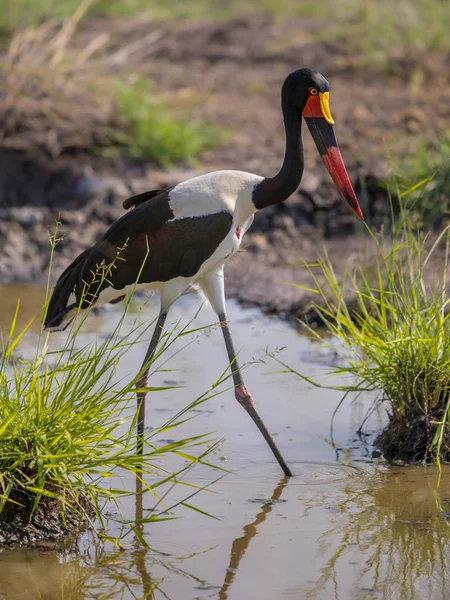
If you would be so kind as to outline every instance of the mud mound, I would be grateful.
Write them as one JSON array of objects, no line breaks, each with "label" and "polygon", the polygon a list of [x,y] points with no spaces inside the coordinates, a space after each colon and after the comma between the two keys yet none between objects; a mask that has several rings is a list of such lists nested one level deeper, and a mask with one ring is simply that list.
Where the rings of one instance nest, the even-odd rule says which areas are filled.
[{"label": "mud mound", "polygon": [[[48,497],[42,499],[38,508],[32,517],[30,517],[31,502],[25,502],[23,506],[11,505],[6,505],[0,517],[0,545],[29,545],[47,541],[53,541],[63,536],[78,534],[79,530],[86,526],[85,519],[75,510],[66,507],[64,521],[61,512],[61,507],[59,501]],[[91,517],[94,515],[94,510],[86,498],[81,499],[82,510]]]},{"label": "mud mound", "polygon": [[[375,446],[380,449],[387,461],[403,461],[408,463],[421,462],[431,462],[435,460],[435,456],[429,449],[437,430],[437,423],[443,419],[444,409],[440,408],[428,415],[420,414],[412,418],[400,420],[391,419],[388,426],[378,437],[375,442]],[[447,426],[444,432],[441,453],[441,460],[450,461],[450,433]]]}]

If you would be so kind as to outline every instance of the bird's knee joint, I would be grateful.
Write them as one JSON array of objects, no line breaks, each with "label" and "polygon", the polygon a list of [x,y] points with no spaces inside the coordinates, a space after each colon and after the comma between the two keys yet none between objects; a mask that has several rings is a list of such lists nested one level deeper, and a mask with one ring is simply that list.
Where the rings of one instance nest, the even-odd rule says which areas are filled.
[{"label": "bird's knee joint", "polygon": [[[148,387],[148,380],[146,376],[145,378],[139,379],[136,384],[137,391],[138,390]],[[146,392],[142,391],[138,391],[137,394],[139,396],[144,396],[145,398]]]},{"label": "bird's knee joint", "polygon": [[240,385],[235,388],[235,395],[236,399],[243,408],[247,409],[254,406],[254,401],[250,394],[245,385]]}]

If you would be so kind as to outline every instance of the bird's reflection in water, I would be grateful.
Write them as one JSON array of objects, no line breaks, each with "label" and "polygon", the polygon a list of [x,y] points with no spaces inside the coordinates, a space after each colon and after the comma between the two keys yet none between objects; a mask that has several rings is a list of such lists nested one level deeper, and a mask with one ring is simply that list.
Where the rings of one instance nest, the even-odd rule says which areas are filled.
[{"label": "bird's reflection in water", "polygon": [[449,519],[450,511],[450,471],[445,466],[441,475],[435,466],[406,467],[392,466],[383,470],[378,470],[374,476],[363,480],[357,485],[348,484],[331,498],[326,494],[315,497],[313,506],[328,509],[327,526],[318,538],[316,551],[320,559],[320,575],[313,585],[296,590],[307,600],[318,600],[325,597],[331,589],[338,597],[369,598],[395,598],[399,600],[409,600],[416,597],[437,600],[449,599],[450,531]]},{"label": "bird's reflection in water", "polygon": [[235,539],[232,544],[229,564],[226,572],[224,581],[222,585],[218,596],[219,600],[227,600],[230,587],[233,582],[241,561],[245,554],[249,546],[251,541],[257,533],[258,527],[266,520],[267,516],[271,511],[274,503],[280,500],[283,490],[289,482],[289,477],[283,476],[275,488],[271,497],[262,506],[260,511],[256,516],[254,520],[243,528],[243,535]]},{"label": "bird's reflection in water", "polygon": [[[272,510],[273,504],[280,500],[283,491],[289,481],[289,477],[283,476],[279,481],[270,498],[264,503],[252,522],[244,526],[243,535],[235,539],[232,544],[229,562],[223,583],[218,593],[219,600],[227,600],[229,591],[241,562],[252,540],[256,536],[259,526],[266,520],[267,516]],[[147,550],[143,549],[138,536],[134,541],[141,548],[136,557],[136,567],[142,579],[143,598],[155,598],[154,593],[159,587],[162,581],[155,582],[147,572],[146,561]],[[139,531],[143,531],[143,499],[142,482],[136,477],[136,525]],[[204,589],[211,589],[216,586],[209,586],[207,582],[184,571],[177,566],[169,565],[166,561],[165,566],[170,572],[185,576],[195,580]]]},{"label": "bird's reflection in water", "polygon": [[[155,586],[151,577],[148,572],[145,561],[148,550],[142,546],[140,541],[136,536],[135,543],[138,547],[136,553],[136,568],[141,578],[143,591],[143,598],[153,599]],[[141,474],[137,472],[136,481],[135,510],[135,518],[136,528],[142,533],[144,526],[142,522],[143,518],[143,495]]]},{"label": "bird's reflection in water", "polygon": [[142,537],[144,532],[144,520],[143,501],[144,493],[142,480],[139,473],[137,473],[136,481],[135,510],[135,526],[136,524],[133,555],[135,557],[133,562],[141,578],[143,595],[138,597],[141,599],[154,599],[157,591],[167,600],[171,600],[169,595],[160,588],[164,582],[166,575],[158,578],[152,577],[147,569],[149,565],[153,568],[162,566],[167,575],[172,574],[193,581],[198,589],[212,589],[213,587],[206,581],[181,568],[180,563],[189,558],[192,558],[196,554],[174,558],[169,555],[162,553],[155,553],[154,549],[150,550],[143,545]]}]

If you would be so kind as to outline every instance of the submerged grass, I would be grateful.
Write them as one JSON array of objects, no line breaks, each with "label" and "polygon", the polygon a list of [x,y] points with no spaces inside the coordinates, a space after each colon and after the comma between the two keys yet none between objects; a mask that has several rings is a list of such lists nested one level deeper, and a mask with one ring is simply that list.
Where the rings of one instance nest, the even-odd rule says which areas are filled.
[{"label": "submerged grass", "polygon": [[[357,597],[361,588],[376,589],[383,598],[411,599],[412,590],[427,589],[423,596],[431,599],[442,597],[441,590],[447,579],[447,566],[450,559],[450,549],[448,538],[449,479],[440,477],[438,470],[430,467],[419,470],[413,468],[377,470],[372,476],[365,476],[346,485],[333,496],[333,511],[324,530],[318,537],[317,544],[323,563],[319,577],[304,596],[308,600],[326,597],[326,590],[332,589],[336,597]],[[337,575],[354,556],[356,549],[363,565],[354,572],[352,595],[347,586],[349,582]],[[329,495],[323,494],[321,502],[325,510],[329,505]],[[317,498],[312,506],[318,509]]]},{"label": "submerged grass", "polygon": [[298,373],[316,386],[343,391],[344,399],[350,394],[376,393],[378,399],[375,406],[384,401],[388,407],[389,421],[387,428],[376,441],[387,458],[411,461],[450,459],[450,319],[447,277],[450,237],[450,227],[445,228],[434,241],[408,222],[405,216],[393,239],[373,239],[377,246],[376,264],[369,269],[360,265],[338,277],[329,256],[325,255],[315,264],[307,266],[315,285],[313,291],[318,298],[312,305],[330,338],[325,338],[304,321],[302,323],[316,339],[330,345],[341,357],[340,365],[331,368],[330,374],[348,377],[350,381],[339,386],[327,385]]},{"label": "submerged grass", "polygon": [[[50,351],[48,336],[41,331],[31,358],[18,358],[20,354],[26,355],[25,337],[32,323],[16,332],[18,309],[7,337],[3,342],[0,357],[0,514],[0,534],[4,525],[12,522],[24,528],[29,524],[38,526],[57,518],[62,532],[73,532],[85,521],[100,535],[108,538],[108,520],[105,516],[105,507],[113,505],[118,513],[123,535],[132,529],[144,545],[145,541],[137,527],[144,523],[168,519],[167,487],[177,484],[188,486],[187,497],[170,507],[171,512],[178,504],[202,512],[190,499],[202,489],[186,483],[186,473],[196,464],[208,465],[207,455],[218,445],[207,435],[184,438],[160,446],[156,441],[160,434],[175,428],[186,420],[186,413],[216,395],[225,375],[217,380],[206,393],[196,399],[162,426],[145,433],[143,455],[136,450],[136,387],[140,374],[126,382],[117,380],[117,366],[129,347],[146,338],[148,329],[136,324],[124,333],[124,315],[106,340],[81,344],[79,326],[72,330],[60,351]],[[155,510],[137,522],[120,514],[120,498],[136,493],[125,488],[121,479],[130,480],[130,476],[137,479],[138,488],[155,497]],[[191,333],[188,325],[166,334],[152,364],[178,339]],[[165,459],[175,457],[179,465],[175,473]],[[148,393],[158,393],[170,387],[147,387]]]}]

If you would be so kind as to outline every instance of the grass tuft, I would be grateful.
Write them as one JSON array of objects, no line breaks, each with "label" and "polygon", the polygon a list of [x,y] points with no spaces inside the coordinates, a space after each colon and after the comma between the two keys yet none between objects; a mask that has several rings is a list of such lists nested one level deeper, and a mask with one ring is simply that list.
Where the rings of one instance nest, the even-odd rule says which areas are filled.
[{"label": "grass tuft", "polygon": [[141,78],[135,78],[129,83],[116,83],[114,96],[119,117],[126,123],[126,132],[118,133],[115,137],[120,152],[134,158],[149,159],[165,167],[169,167],[178,162],[183,161],[191,162],[204,150],[214,147],[224,139],[223,131],[198,119],[194,120],[186,113],[179,115],[162,100],[148,81]]},{"label": "grass tuft", "polygon": [[[30,358],[17,358],[28,354],[26,336],[33,321],[17,332],[18,307],[8,335],[0,350],[0,524],[18,523],[21,530],[30,523],[36,527],[56,517],[63,531],[73,532],[85,521],[101,536],[107,536],[108,520],[105,516],[105,507],[113,505],[118,512],[123,535],[136,528],[136,523],[121,516],[119,499],[136,492],[125,489],[122,482],[123,477],[137,479],[137,489],[155,496],[155,508],[148,517],[141,518],[139,524],[172,518],[168,514],[167,487],[177,484],[186,485],[186,475],[195,464],[209,465],[207,456],[217,445],[206,435],[179,439],[161,446],[154,441],[162,433],[173,429],[186,420],[186,413],[216,395],[218,387],[227,376],[220,377],[205,394],[195,400],[161,427],[145,433],[143,455],[139,454],[136,447],[136,387],[140,374],[126,382],[117,379],[117,365],[130,347],[147,336],[149,329],[135,324],[124,333],[124,316],[103,342],[96,341],[80,346],[79,326],[72,329],[61,350],[50,351],[48,334],[40,333],[35,352]],[[190,333],[189,326],[167,332],[151,364],[172,346],[175,340]],[[204,513],[192,503],[192,497],[203,489],[189,484],[189,495],[170,507],[171,512],[178,504]],[[166,460],[168,456],[176,457],[177,470],[173,473]],[[148,387],[149,394],[171,389],[169,387]],[[164,495],[157,495],[160,488]]]},{"label": "grass tuft", "polygon": [[424,140],[420,141],[417,150],[414,155],[407,157],[402,157],[388,184],[398,190],[400,196],[403,200],[403,207],[409,219],[413,219],[418,226],[427,228],[440,226],[449,217],[450,199],[450,132],[446,132],[435,144],[430,146]]},{"label": "grass tuft", "polygon": [[394,240],[374,240],[377,244],[377,263],[370,269],[360,265],[351,270],[347,270],[342,278],[336,276],[331,259],[325,254],[316,264],[307,266],[315,285],[313,291],[317,297],[312,306],[331,338],[324,337],[305,322],[301,322],[315,338],[328,345],[341,356],[340,365],[332,368],[330,373],[350,378],[347,383],[338,386],[328,385],[296,373],[316,386],[343,391],[345,399],[349,394],[376,393],[376,405],[384,401],[388,406],[389,426],[376,441],[387,458],[411,461],[450,459],[450,318],[447,280],[450,228],[446,228],[433,242],[416,228],[404,222]]}]

